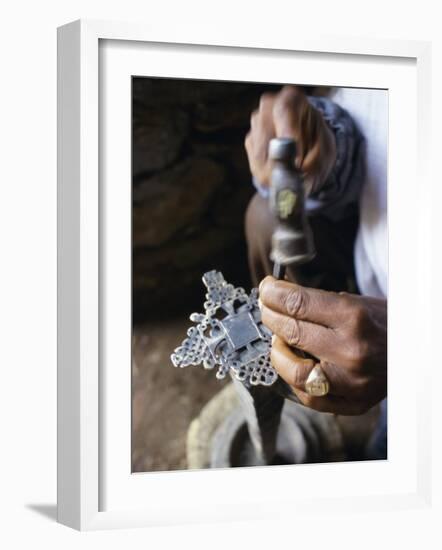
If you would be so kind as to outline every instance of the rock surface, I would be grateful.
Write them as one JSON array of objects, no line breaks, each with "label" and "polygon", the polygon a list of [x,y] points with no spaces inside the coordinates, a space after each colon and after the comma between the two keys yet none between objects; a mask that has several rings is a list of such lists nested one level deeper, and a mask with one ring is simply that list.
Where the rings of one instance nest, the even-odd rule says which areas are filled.
[{"label": "rock surface", "polygon": [[142,319],[153,313],[165,315],[181,304],[187,309],[192,302],[202,304],[203,292],[201,277],[205,271],[216,268],[224,272],[234,284],[249,285],[243,227],[244,213],[253,190],[243,141],[249,128],[250,113],[258,106],[260,94],[273,87],[267,85],[227,82],[183,80],[152,78],[133,78],[133,309],[135,319]]},{"label": "rock surface", "polygon": [[209,207],[216,191],[224,182],[225,172],[223,165],[208,158],[189,157],[178,164],[141,181],[134,186],[133,199],[133,227],[134,231],[133,242],[134,247],[159,247],[177,237],[179,232],[190,234],[197,229]]},{"label": "rock surface", "polygon": [[133,139],[133,174],[150,173],[161,169],[169,165],[177,159],[187,135],[189,126],[189,116],[183,111],[176,109],[159,109],[155,107],[150,107],[137,110],[134,114]]}]

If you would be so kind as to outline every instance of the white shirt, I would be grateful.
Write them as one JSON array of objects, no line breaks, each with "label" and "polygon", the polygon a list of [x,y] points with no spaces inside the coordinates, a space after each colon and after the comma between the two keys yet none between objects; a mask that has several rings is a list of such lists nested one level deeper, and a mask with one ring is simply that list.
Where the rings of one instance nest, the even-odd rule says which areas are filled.
[{"label": "white shirt", "polygon": [[388,136],[388,91],[384,90],[355,89],[350,88],[337,88],[331,99],[337,103],[349,113],[365,138],[366,142],[366,175],[360,200],[360,216],[359,227],[355,245],[355,266],[357,281],[362,294],[375,297],[387,297],[388,281],[388,236],[387,213],[387,158]]}]

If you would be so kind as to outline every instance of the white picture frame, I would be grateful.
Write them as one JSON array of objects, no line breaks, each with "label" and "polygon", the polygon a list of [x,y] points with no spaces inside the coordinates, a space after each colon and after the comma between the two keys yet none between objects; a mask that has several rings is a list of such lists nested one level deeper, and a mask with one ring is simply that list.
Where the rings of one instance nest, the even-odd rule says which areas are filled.
[{"label": "white picture frame", "polygon": [[[262,36],[235,37],[187,35],[185,29],[170,36],[147,26],[114,22],[75,21],[58,30],[58,522],[82,530],[275,517],[285,514],[272,504],[283,501],[290,513],[322,513],[332,505],[337,512],[428,506],[431,498],[430,439],[428,424],[432,407],[425,390],[430,384],[430,360],[422,361],[419,381],[412,377],[412,362],[400,342],[412,338],[418,343],[421,359],[427,355],[431,336],[430,296],[431,236],[427,210],[431,195],[427,158],[430,112],[428,84],[430,77],[430,43],[374,40],[351,37],[308,37],[298,34],[268,44]],[[344,85],[345,69],[355,67],[345,84],[365,87],[388,87],[391,92],[389,162],[389,227],[390,261],[389,320],[389,460],[376,463],[313,465],[298,467],[273,467],[212,471],[130,474],[130,461],[130,334],[127,329],[130,324],[130,175],[127,171],[130,155],[130,103],[126,104],[128,76],[140,73],[140,65],[146,75],[251,80],[258,77],[257,66],[263,67],[260,81],[288,82],[287,61],[296,59],[303,83]],[[400,135],[400,117],[404,108],[412,109],[407,135]],[[415,251],[416,259],[399,278],[399,266],[410,257],[403,241]],[[406,294],[411,323],[401,319],[401,302]],[[403,420],[410,428],[407,441],[397,428]],[[103,177],[120,177],[121,185],[112,185]],[[283,490],[288,481],[298,488],[296,493]],[[114,222],[117,210],[122,214],[117,232]],[[108,105],[120,107],[108,118]],[[416,217],[414,225],[406,224],[411,213]],[[114,162],[111,172],[106,161]],[[408,288],[420,289],[410,295]],[[401,392],[397,391],[401,372]],[[398,161],[405,156],[407,165]]]}]

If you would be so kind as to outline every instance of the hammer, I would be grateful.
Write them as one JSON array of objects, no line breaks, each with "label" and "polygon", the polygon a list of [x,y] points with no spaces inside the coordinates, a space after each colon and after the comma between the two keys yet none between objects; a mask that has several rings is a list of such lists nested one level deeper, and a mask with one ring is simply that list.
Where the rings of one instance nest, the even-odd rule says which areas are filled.
[{"label": "hammer", "polygon": [[313,234],[307,216],[305,206],[305,197],[302,173],[295,167],[296,147],[295,141],[290,138],[273,138],[269,144],[269,157],[272,162],[270,189],[270,208],[276,220],[276,226],[273,233],[270,258],[274,263],[273,276],[278,279],[284,279],[286,267],[290,265],[300,265],[313,259],[316,253],[313,238]]}]

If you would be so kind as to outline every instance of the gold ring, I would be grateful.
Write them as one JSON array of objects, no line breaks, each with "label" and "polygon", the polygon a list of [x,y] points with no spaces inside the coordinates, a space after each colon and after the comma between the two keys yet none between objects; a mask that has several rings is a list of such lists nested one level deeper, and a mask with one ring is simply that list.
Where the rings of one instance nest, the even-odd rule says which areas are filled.
[{"label": "gold ring", "polygon": [[309,375],[305,383],[305,390],[310,396],[320,397],[324,396],[328,394],[330,388],[328,380],[323,370],[318,363],[312,370]]}]

